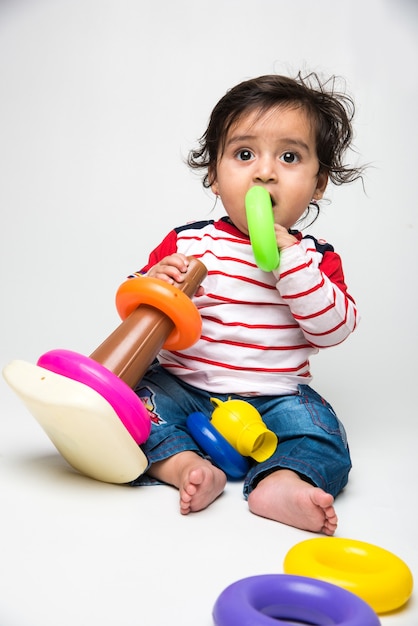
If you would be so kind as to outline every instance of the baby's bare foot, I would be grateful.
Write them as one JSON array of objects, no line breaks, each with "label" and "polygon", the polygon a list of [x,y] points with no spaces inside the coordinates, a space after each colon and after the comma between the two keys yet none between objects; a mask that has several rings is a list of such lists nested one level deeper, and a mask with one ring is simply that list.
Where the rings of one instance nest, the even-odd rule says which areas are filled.
[{"label": "baby's bare foot", "polygon": [[223,492],[226,482],[226,474],[210,462],[192,451],[183,451],[163,461],[153,464],[148,473],[158,479],[179,488],[180,498],[180,513],[186,514],[204,509],[208,506]]},{"label": "baby's bare foot", "polygon": [[180,495],[180,513],[186,514],[204,509],[214,501],[223,491],[225,486],[226,480],[225,474],[220,470],[204,459],[200,459],[200,462],[185,468],[179,489]]},{"label": "baby's bare foot", "polygon": [[262,479],[255,489],[249,494],[248,503],[252,513],[304,530],[315,532],[321,532],[327,535],[333,535],[337,527],[338,519],[333,505],[334,499],[332,495],[317,487],[313,486],[300,478],[295,472],[284,469],[275,472]]}]

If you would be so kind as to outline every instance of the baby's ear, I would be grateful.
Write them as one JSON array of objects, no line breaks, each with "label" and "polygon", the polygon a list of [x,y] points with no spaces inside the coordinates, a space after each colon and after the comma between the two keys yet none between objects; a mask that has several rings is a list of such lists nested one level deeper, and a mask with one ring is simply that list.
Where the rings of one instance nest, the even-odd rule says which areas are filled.
[{"label": "baby's ear", "polygon": [[208,170],[208,181],[210,185],[210,187],[212,191],[215,195],[219,195],[219,191],[217,181],[217,175],[216,166],[212,165],[209,165]]},{"label": "baby's ear", "polygon": [[318,200],[322,199],[323,196],[328,183],[328,173],[326,172],[321,172],[318,176],[317,184],[313,197],[314,200]]},{"label": "baby's ear", "polygon": [[218,196],[219,194],[219,190],[217,181],[215,180],[211,185],[211,189],[214,194],[214,195]]}]

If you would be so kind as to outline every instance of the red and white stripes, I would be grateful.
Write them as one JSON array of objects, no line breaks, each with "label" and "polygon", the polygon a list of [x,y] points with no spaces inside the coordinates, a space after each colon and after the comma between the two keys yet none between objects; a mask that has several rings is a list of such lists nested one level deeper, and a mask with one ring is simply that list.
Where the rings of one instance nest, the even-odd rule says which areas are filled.
[{"label": "red and white stripes", "polygon": [[299,243],[282,251],[279,269],[272,273],[263,272],[256,266],[249,239],[227,221],[221,220],[193,223],[172,231],[151,254],[149,264],[140,271],[145,272],[159,260],[175,252],[197,257],[206,265],[209,274],[203,283],[204,294],[194,299],[202,318],[202,334],[200,340],[189,349],[179,352],[162,351],[158,359],[167,369],[187,382],[215,393],[226,393],[278,395],[295,392],[299,383],[308,384],[311,380],[309,357],[320,349],[341,343],[356,327],[358,315],[355,303],[347,292],[340,259],[330,246],[319,244],[311,237],[302,238],[299,233]]}]

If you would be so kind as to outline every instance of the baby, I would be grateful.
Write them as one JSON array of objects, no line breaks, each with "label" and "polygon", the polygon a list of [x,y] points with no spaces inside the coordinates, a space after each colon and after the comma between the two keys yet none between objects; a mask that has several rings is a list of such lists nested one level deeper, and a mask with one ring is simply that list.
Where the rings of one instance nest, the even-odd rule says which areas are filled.
[{"label": "baby", "polygon": [[[207,277],[193,299],[202,317],[202,335],[195,345],[183,351],[162,350],[135,390],[152,414],[152,434],[142,447],[149,461],[146,473],[135,481],[135,485],[159,481],[177,487],[180,495],[180,512],[186,514],[206,508],[223,492],[227,480],[224,472],[212,463],[189,434],[185,419],[196,410],[210,416],[213,409],[210,399],[244,399],[258,410],[268,428],[276,433],[279,442],[275,453],[264,462],[252,462],[244,481],[243,492],[252,513],[305,530],[332,535],[338,526],[334,498],[347,484],[351,463],[345,431],[329,403],[311,388],[310,357],[321,349],[340,344],[356,327],[358,320],[357,308],[346,287],[341,260],[330,244],[301,233],[295,226],[312,209],[317,213],[329,180],[339,185],[361,178],[361,168],[346,167],[342,159],[351,142],[354,107],[351,97],[334,91],[332,83],[321,84],[316,75],[292,78],[271,74],[240,83],[225,94],[214,108],[198,149],[192,151],[187,161],[191,168],[204,170],[203,184],[219,197],[227,215],[218,220],[193,222],[173,229],[150,255],[147,265],[135,275],[145,275],[181,284],[188,266],[188,256],[199,258],[208,269]],[[280,264],[278,269],[267,273],[256,266],[248,232],[245,198],[249,188],[263,186],[271,196]]]}]

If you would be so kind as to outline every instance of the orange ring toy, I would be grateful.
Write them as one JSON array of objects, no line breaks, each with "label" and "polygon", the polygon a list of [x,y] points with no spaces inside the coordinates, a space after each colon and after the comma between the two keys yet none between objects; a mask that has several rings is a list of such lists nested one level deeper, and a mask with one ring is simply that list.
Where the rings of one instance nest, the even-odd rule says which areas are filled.
[{"label": "orange ring toy", "polygon": [[116,295],[116,308],[122,320],[126,319],[140,304],[150,305],[171,319],[175,327],[167,338],[163,346],[166,350],[182,350],[191,346],[200,338],[202,324],[200,315],[196,307],[190,298],[177,288],[165,281],[147,276],[129,279],[120,285]]}]

